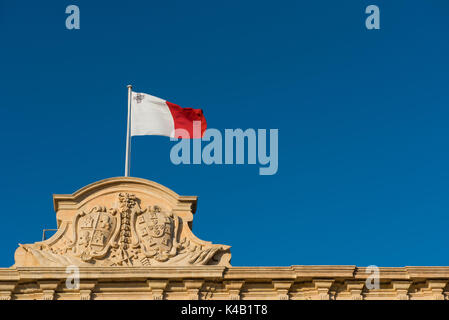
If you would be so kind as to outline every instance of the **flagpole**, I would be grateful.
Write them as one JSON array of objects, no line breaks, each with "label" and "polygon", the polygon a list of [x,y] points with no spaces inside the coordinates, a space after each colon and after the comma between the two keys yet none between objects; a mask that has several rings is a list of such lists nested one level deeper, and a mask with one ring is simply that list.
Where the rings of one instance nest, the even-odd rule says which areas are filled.
[{"label": "flagpole", "polygon": [[131,111],[132,91],[132,85],[127,85],[128,91],[128,108],[127,123],[127,127],[126,148],[125,169],[125,177],[129,177],[130,167],[130,162],[131,142],[131,136],[130,132],[131,128]]}]

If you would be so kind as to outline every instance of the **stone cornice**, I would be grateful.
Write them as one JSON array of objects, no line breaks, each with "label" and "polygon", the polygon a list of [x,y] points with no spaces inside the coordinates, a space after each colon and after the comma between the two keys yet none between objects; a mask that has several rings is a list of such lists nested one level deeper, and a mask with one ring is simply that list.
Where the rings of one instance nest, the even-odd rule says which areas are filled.
[{"label": "stone cornice", "polygon": [[[259,280],[289,279],[297,281],[304,279],[343,279],[366,280],[371,274],[366,267],[344,266],[301,266],[296,265],[287,267],[243,267],[205,266],[141,267],[79,267],[81,278],[89,279],[93,278],[97,279],[104,278],[112,279],[119,278],[126,278],[132,280],[155,278],[179,279],[186,278],[227,279],[231,280],[236,279]],[[420,267],[408,266],[404,267],[379,267],[380,279],[385,280],[415,280],[438,279],[449,279],[449,267],[432,266]],[[20,281],[26,279],[42,279],[66,277],[66,267],[12,267],[10,268],[0,268],[0,281],[9,280]]]},{"label": "stone cornice", "polygon": [[250,299],[349,300],[377,300],[381,299],[396,300],[441,300],[449,298],[449,267],[378,267],[380,288],[369,289],[366,283],[372,273],[364,267],[346,266],[301,266],[279,267],[235,267],[213,266],[192,266],[182,267],[79,267],[80,288],[76,289],[69,289],[64,286],[69,275],[63,267],[32,267],[4,268],[0,269],[0,299],[185,299]]}]

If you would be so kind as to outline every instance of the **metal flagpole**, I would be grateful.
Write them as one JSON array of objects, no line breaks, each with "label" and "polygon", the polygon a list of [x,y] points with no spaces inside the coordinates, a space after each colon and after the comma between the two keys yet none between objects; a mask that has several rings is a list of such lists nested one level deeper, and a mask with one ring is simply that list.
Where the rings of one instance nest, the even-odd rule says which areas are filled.
[{"label": "metal flagpole", "polygon": [[127,125],[127,129],[126,148],[125,169],[125,177],[129,177],[130,167],[130,162],[131,142],[131,136],[130,132],[131,128],[131,111],[132,91],[132,85],[127,85],[128,91],[128,108]]}]

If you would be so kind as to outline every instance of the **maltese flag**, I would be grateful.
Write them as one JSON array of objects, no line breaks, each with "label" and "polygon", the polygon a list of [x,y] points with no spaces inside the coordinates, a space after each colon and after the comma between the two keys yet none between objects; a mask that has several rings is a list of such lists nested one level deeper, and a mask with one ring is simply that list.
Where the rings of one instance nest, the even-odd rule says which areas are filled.
[{"label": "maltese flag", "polygon": [[201,109],[184,108],[160,98],[143,93],[132,92],[131,115],[131,136],[148,135],[154,135],[167,136],[173,138],[179,138],[175,137],[175,130],[183,129],[189,133],[188,137],[178,132],[176,134],[183,138],[201,138],[206,130],[207,126],[206,120]]}]

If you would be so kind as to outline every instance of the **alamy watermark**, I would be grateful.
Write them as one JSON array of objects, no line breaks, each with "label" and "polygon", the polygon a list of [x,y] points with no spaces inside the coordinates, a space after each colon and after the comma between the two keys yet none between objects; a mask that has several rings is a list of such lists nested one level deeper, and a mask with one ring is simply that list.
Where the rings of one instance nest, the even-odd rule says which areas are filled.
[{"label": "alamy watermark", "polygon": [[65,283],[67,289],[71,289],[78,290],[80,287],[80,272],[78,267],[74,265],[71,265],[66,267],[66,272],[68,275]]},{"label": "alamy watermark", "polygon": [[380,289],[380,273],[379,268],[375,265],[371,265],[366,268],[365,272],[369,274],[370,274],[367,278],[365,282],[365,286],[368,290],[379,289]]},{"label": "alamy watermark", "polygon": [[[190,135],[188,131],[184,129],[175,129],[175,138],[171,138],[172,141],[180,141],[171,148],[170,155],[171,162],[176,165],[183,164],[187,165],[194,164],[219,165],[223,164],[227,165],[238,164],[236,165],[248,164],[253,165],[260,164],[259,175],[273,175],[277,173],[278,169],[278,129],[228,129],[224,129],[224,137],[221,131],[212,128],[205,131],[202,139],[190,139]],[[193,126],[193,137],[201,137],[201,121],[194,121]],[[269,147],[266,146],[269,138]]]},{"label": "alamy watermark", "polygon": [[[372,29],[380,30],[380,8],[376,5],[368,5],[365,10],[365,13],[370,15],[365,19],[365,25],[368,30],[374,30]],[[75,29],[76,30],[80,29],[80,8],[76,5],[68,5],[66,8],[65,13],[70,15],[66,17],[65,25],[67,29],[71,30]]]},{"label": "alamy watermark", "polygon": [[66,7],[66,9],[65,13],[70,15],[66,18],[65,24],[66,28],[70,30],[75,29],[80,29],[80,11],[78,6],[76,5],[70,5]]},{"label": "alamy watermark", "polygon": [[368,30],[371,30],[376,29],[376,30],[380,29],[380,10],[378,6],[374,5],[370,5],[366,7],[365,12],[367,14],[371,14],[366,18],[365,23],[365,25]]}]

